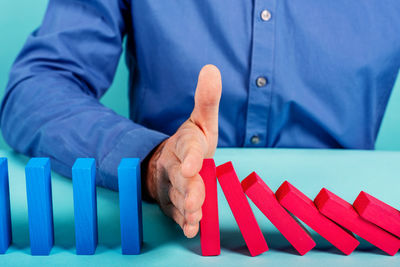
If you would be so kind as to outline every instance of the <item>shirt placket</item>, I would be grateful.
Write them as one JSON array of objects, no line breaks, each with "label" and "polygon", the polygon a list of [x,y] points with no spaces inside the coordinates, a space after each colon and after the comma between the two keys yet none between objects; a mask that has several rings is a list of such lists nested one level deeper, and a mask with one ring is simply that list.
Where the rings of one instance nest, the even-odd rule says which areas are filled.
[{"label": "shirt placket", "polygon": [[251,64],[249,83],[249,91],[246,126],[246,133],[244,145],[251,147],[264,147],[268,145],[267,139],[268,123],[268,118],[272,93],[273,79],[274,45],[275,41],[275,19],[276,1],[272,0],[254,0],[252,45]]}]

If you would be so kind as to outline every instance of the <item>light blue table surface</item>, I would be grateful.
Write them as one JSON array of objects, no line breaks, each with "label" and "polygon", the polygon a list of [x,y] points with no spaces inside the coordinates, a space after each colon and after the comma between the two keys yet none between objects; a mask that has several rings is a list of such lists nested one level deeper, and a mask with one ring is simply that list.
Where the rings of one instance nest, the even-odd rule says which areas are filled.
[{"label": "light blue table surface", "polygon": [[[221,255],[216,257],[200,257],[200,241],[198,236],[190,240],[185,238],[181,230],[169,219],[163,215],[157,205],[143,203],[144,246],[141,255],[121,255],[118,194],[102,188],[97,188],[98,206],[99,245],[94,256],[75,256],[74,222],[72,184],[70,180],[54,173],[52,175],[54,220],[55,228],[55,246],[52,250],[50,256],[30,256],[24,168],[29,159],[14,152],[0,150],[0,156],[8,158],[10,182],[11,208],[13,232],[13,244],[5,255],[0,255],[0,266],[110,266],[243,266],[247,265],[274,266],[400,266],[400,253],[393,257],[387,256],[363,240],[357,250],[349,256],[344,256],[316,233],[311,231],[318,246],[304,256],[299,256],[285,239],[252,203],[253,210],[270,248],[268,252],[256,257],[250,257],[242,237],[220,188],[219,189],[219,205],[221,236]],[[216,163],[221,164],[231,159],[241,181],[252,171],[256,171],[272,189],[276,190],[284,180],[288,180],[310,197],[314,198],[321,188],[326,187],[351,203],[362,189],[398,209],[400,208],[400,152],[369,151],[315,150],[247,149],[219,149],[215,156]]]}]

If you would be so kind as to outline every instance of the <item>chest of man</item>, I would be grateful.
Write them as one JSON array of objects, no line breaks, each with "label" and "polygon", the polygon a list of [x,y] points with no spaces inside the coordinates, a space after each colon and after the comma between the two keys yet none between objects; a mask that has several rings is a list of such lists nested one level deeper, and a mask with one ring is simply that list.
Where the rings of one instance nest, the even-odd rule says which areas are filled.
[{"label": "chest of man", "polygon": [[[193,106],[193,98],[198,72],[203,65],[210,63],[220,67],[223,81],[220,118],[220,146],[336,147],[372,148],[394,82],[400,65],[400,2],[394,0],[386,3],[377,0],[365,1],[263,1],[223,0],[215,1],[175,0],[171,1],[151,0],[132,1],[132,28],[128,36],[128,45],[132,74],[132,96],[131,117],[136,121],[154,129],[171,134],[188,117]],[[170,123],[162,123],[159,118],[168,119]]]}]

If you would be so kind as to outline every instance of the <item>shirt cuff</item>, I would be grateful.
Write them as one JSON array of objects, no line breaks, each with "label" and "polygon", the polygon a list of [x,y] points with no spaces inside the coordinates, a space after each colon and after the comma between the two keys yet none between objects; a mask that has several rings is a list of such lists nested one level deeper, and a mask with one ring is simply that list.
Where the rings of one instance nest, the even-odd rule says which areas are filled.
[{"label": "shirt cuff", "polygon": [[126,133],[119,141],[116,145],[104,158],[99,165],[99,169],[97,173],[96,182],[97,185],[108,188],[115,191],[118,191],[118,166],[122,158],[139,158],[141,162],[145,159],[148,154],[158,145],[163,141],[169,137],[168,135],[149,129],[143,127],[139,127]]}]

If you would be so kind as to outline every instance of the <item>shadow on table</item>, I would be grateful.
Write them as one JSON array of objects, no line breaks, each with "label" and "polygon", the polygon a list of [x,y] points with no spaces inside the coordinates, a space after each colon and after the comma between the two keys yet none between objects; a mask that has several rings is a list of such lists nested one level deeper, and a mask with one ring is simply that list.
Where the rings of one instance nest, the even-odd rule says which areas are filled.
[{"label": "shadow on table", "polygon": [[[246,256],[251,256],[239,229],[220,229],[221,246],[221,250],[226,250]],[[295,255],[299,255],[293,248],[286,240],[283,236],[278,233],[274,232],[267,232],[263,234],[266,239],[268,244],[269,250],[275,250],[284,252]],[[200,239],[197,244],[192,246],[188,247],[191,251],[201,256],[201,252]]]},{"label": "shadow on table", "polygon": [[18,214],[13,217],[12,218],[12,245],[19,250],[24,250],[30,247],[29,239],[29,235],[28,220],[27,216],[23,216],[23,214]]},{"label": "shadow on table", "polygon": [[119,202],[118,193],[104,188],[97,187],[97,201],[98,208],[97,212],[98,216],[98,236],[99,246],[96,251],[96,255],[106,251],[119,248],[121,245],[120,229],[120,225]]},{"label": "shadow on table", "polygon": [[[315,242],[316,242],[316,246],[313,250],[321,252],[334,254],[343,256],[347,256],[344,254],[325,239],[321,236],[313,233],[312,237]],[[356,248],[355,252],[369,253],[370,254],[383,255],[390,256],[368,242],[367,241],[360,238],[356,238],[360,241],[360,245]]]},{"label": "shadow on table", "polygon": [[[239,229],[221,229],[220,235],[221,239],[221,250],[225,249],[246,256],[251,256]],[[277,232],[263,232],[264,236],[268,244],[270,250],[282,252],[294,255],[301,256],[297,252],[284,237],[283,235]],[[320,235],[313,234],[312,237],[317,246],[312,249],[315,251],[337,255],[346,257],[346,255],[341,252]],[[389,256],[388,255],[363,239],[359,239],[360,243],[359,247],[357,247],[356,251],[366,253]],[[194,253],[201,256],[201,249],[200,240],[198,240],[196,244],[192,244],[186,247]]]},{"label": "shadow on table", "polygon": [[[163,214],[158,205],[153,203],[143,202],[142,205],[143,227],[143,242],[141,254],[144,254],[150,251],[163,246],[169,243],[182,243],[187,241],[179,227],[175,222]],[[98,192],[98,205],[99,242],[99,245],[104,246],[95,251],[100,254],[108,249],[116,249],[121,247],[119,203],[118,193],[105,189],[99,187]]]},{"label": "shadow on table", "polygon": [[178,225],[171,219],[165,215],[163,213],[160,209],[157,204],[149,203],[143,203],[143,227],[144,241],[143,254],[155,248],[164,246],[169,243],[177,243],[181,244],[188,240],[184,235],[182,231]]},{"label": "shadow on table", "polygon": [[356,252],[357,251],[370,254],[381,255],[391,257],[391,256],[379,249],[374,246],[365,240],[358,238],[359,242],[360,240],[360,245],[356,248]]}]

